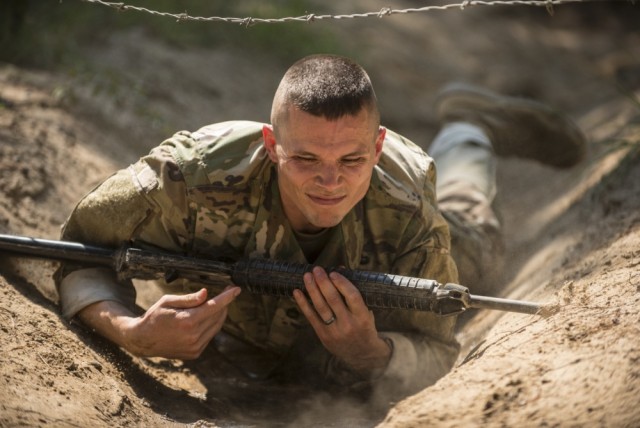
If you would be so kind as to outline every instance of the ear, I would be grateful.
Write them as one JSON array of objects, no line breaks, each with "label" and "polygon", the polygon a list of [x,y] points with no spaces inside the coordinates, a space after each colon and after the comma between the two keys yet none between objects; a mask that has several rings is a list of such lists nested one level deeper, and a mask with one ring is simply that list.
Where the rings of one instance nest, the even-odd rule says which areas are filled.
[{"label": "ear", "polygon": [[377,164],[379,160],[382,153],[383,148],[383,144],[386,136],[386,128],[381,126],[380,126],[378,131],[378,135],[376,139],[375,146],[375,163]]},{"label": "ear", "polygon": [[272,125],[265,124],[262,129],[263,137],[263,141],[264,147],[269,157],[272,162],[277,163],[278,159],[276,148],[277,143],[274,131]]}]

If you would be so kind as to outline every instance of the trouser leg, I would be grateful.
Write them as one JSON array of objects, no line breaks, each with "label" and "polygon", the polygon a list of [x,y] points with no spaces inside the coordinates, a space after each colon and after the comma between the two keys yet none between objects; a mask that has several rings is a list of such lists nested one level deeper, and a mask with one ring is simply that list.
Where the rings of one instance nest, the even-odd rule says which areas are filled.
[{"label": "trouser leg", "polygon": [[496,159],[490,140],[480,127],[462,122],[454,122],[446,125],[435,138],[428,153],[435,159],[438,174],[437,189],[439,207],[450,226],[452,241],[452,255],[458,266],[460,283],[470,288],[472,294],[496,295],[500,288],[504,262],[504,248],[499,221],[492,206],[496,191]]}]

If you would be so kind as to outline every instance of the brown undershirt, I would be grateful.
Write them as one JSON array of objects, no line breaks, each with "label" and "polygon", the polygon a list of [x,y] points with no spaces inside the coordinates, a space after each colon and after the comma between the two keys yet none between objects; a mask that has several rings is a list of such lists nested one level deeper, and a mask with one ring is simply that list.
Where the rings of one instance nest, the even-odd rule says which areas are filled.
[{"label": "brown undershirt", "polygon": [[325,228],[318,232],[314,233],[307,233],[294,231],[298,243],[303,252],[308,263],[314,263],[326,245],[331,235],[332,228]]}]

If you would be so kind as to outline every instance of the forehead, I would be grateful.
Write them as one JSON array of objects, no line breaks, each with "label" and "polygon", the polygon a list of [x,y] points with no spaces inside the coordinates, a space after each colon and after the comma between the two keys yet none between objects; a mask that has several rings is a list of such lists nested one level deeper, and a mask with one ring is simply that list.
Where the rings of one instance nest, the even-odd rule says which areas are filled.
[{"label": "forehead", "polygon": [[378,128],[377,123],[365,108],[357,114],[344,116],[340,118],[331,120],[306,113],[294,108],[290,108],[286,120],[279,128],[278,133],[279,142],[286,151],[337,151],[342,152],[366,151],[374,146]]}]

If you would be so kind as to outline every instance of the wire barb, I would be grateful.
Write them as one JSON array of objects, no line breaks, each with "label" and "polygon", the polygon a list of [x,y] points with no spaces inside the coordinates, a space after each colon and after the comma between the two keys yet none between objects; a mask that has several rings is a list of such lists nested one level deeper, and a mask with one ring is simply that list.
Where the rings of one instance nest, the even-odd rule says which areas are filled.
[{"label": "wire barb", "polygon": [[392,11],[393,10],[387,7],[383,7],[378,13],[378,18],[382,18],[385,16],[391,15]]},{"label": "wire barb", "polygon": [[552,16],[554,15],[554,11],[553,4],[551,0],[547,0],[546,9],[550,16]]},{"label": "wire barb", "polygon": [[176,22],[179,22],[186,21],[189,16],[186,11],[177,16]]}]

